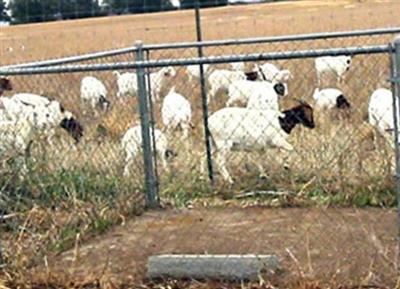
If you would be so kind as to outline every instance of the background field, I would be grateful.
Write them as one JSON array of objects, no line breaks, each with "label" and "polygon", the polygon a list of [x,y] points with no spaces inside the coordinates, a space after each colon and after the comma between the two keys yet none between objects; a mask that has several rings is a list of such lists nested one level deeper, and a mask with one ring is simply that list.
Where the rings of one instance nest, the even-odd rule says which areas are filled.
[{"label": "background field", "polygon": [[[189,144],[171,137],[171,147],[180,153],[169,171],[160,170],[162,203],[176,207],[196,207],[192,214],[209,224],[209,237],[221,245],[232,242],[232,246],[213,245],[205,238],[202,244],[190,246],[189,236],[201,236],[204,231],[196,222],[182,220],[190,227],[195,225],[196,229],[190,232],[180,222],[176,224],[173,209],[158,214],[149,222],[165,229],[152,236],[145,228],[149,217],[138,217],[128,226],[115,229],[124,232],[116,242],[115,230],[102,239],[105,248],[114,243],[123,244],[123,252],[105,253],[107,249],[89,246],[81,250],[95,251],[92,255],[81,254],[84,261],[70,265],[71,255],[78,253],[81,242],[93,234],[107,230],[113,223],[125,223],[126,218],[141,212],[142,198],[140,194],[142,182],[140,159],[131,179],[122,179],[123,155],[119,146],[119,140],[128,127],[138,122],[136,98],[116,99],[115,77],[110,72],[92,73],[106,82],[113,108],[105,115],[95,115],[79,101],[80,80],[85,73],[12,77],[16,92],[26,91],[51,96],[63,102],[85,125],[86,133],[84,141],[75,149],[67,137],[60,132],[58,146],[36,145],[34,155],[39,156],[30,185],[34,184],[32,199],[18,217],[5,225],[5,238],[13,266],[26,274],[24,280],[37,276],[39,281],[62,282],[63,278],[83,283],[103,278],[112,283],[115,278],[123,283],[141,279],[145,260],[149,254],[172,252],[201,253],[205,251],[214,253],[237,252],[279,252],[300,279],[343,283],[393,285],[396,267],[394,212],[389,209],[350,212],[302,211],[310,218],[302,224],[307,228],[295,238],[288,237],[304,216],[296,211],[292,211],[298,218],[291,217],[291,210],[262,211],[267,219],[281,224],[276,235],[272,234],[262,221],[255,217],[258,211],[252,207],[262,205],[271,207],[322,205],[349,205],[389,207],[395,203],[393,172],[393,152],[383,140],[373,143],[370,129],[364,124],[369,95],[378,87],[388,87],[389,61],[386,55],[355,56],[351,67],[341,88],[353,105],[350,118],[316,111],[317,128],[313,131],[297,128],[290,141],[296,146],[296,153],[290,156],[291,172],[284,171],[276,153],[264,154],[256,160],[264,164],[269,176],[268,180],[259,180],[252,162],[244,162],[245,154],[236,154],[230,159],[231,169],[239,181],[232,189],[220,183],[211,191],[207,182],[199,178],[199,160],[203,156],[200,89],[197,82],[188,82],[184,68],[177,68],[177,75],[163,86],[163,95],[173,86],[192,102],[196,127]],[[1,47],[0,64],[6,64],[52,58],[128,46],[140,39],[147,43],[158,43],[195,40],[193,11],[174,12],[39,24],[0,28]],[[393,1],[298,1],[207,9],[202,11],[203,32],[205,40],[384,27],[400,26],[400,2]],[[386,44],[393,40],[393,36],[382,36],[274,44],[207,48],[204,53],[211,55]],[[290,69],[295,76],[289,87],[290,96],[280,105],[284,108],[294,106],[293,97],[300,97],[310,102],[315,86],[315,75],[312,59],[280,61],[276,65]],[[238,219],[252,222],[253,238],[235,238],[251,229],[244,226],[240,232],[219,230],[221,225],[212,225],[212,220],[220,220],[233,228],[238,226],[230,211],[196,209],[209,206],[218,207],[249,207]],[[235,196],[242,191],[268,189],[287,191],[290,197],[236,200]],[[152,51],[151,59],[195,56],[196,50]],[[306,241],[308,237],[315,241],[293,254],[300,254],[298,264],[288,255],[287,248]],[[211,112],[223,106],[227,98],[221,91],[210,105]],[[134,59],[134,55],[124,55],[94,62],[126,61]],[[376,234],[372,219],[381,220],[386,229]],[[160,102],[155,104],[156,127],[163,128],[159,118]],[[133,251],[129,256],[135,262],[119,257],[141,245],[144,251]],[[65,266],[77,268],[65,276],[57,274]],[[54,255],[75,245],[75,249],[58,258]],[[346,257],[359,261],[348,265],[339,261]],[[314,226],[313,220],[321,220],[315,231],[306,229]],[[338,274],[337,269],[350,271],[356,269],[353,274]],[[332,79],[326,79],[325,86],[335,85]],[[107,269],[107,274],[101,271],[94,263]],[[104,260],[110,253],[116,261]],[[369,254],[361,254],[362,243]],[[131,266],[138,275],[125,270]],[[344,247],[349,251],[344,255],[339,252]],[[33,266],[40,274],[31,275]],[[287,240],[285,246],[278,246],[282,240]],[[61,166],[67,173],[57,173]],[[43,171],[53,176],[43,178]],[[337,234],[346,240],[333,239]],[[54,214],[53,206],[60,209]],[[264,243],[269,237],[272,243]],[[20,231],[21,223],[26,230]],[[56,184],[65,184],[61,189]]]},{"label": "background field", "polygon": [[[51,58],[129,46],[139,39],[147,43],[163,43],[195,40],[194,12],[190,10],[183,11],[126,16],[119,16],[86,20],[68,21],[7,27],[0,30],[2,64]],[[398,2],[390,0],[372,0],[368,1],[346,0],[331,1],[307,0],[243,6],[234,6],[202,10],[203,36],[205,40],[279,35],[331,31],[342,31],[366,28],[395,26],[399,24],[399,20],[397,16]],[[22,44],[25,50],[21,51]]]}]

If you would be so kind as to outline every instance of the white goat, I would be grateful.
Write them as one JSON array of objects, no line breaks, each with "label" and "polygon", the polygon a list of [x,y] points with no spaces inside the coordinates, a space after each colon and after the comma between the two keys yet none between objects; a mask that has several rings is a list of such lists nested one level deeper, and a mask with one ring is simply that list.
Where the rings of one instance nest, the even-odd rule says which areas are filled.
[{"label": "white goat", "polygon": [[49,110],[44,110],[35,108],[31,106],[27,107],[16,99],[4,97],[0,97],[0,120],[5,122],[10,121],[16,123],[21,120],[26,120],[37,129],[43,129],[47,126],[50,117]]},{"label": "white goat", "polygon": [[112,72],[117,78],[117,86],[118,90],[117,93],[117,97],[123,97],[128,95],[132,95],[137,93],[138,86],[137,81],[137,74],[135,73],[129,72],[121,73],[117,71]]},{"label": "white goat", "polygon": [[324,73],[333,73],[337,78],[337,82],[342,83],[344,73],[349,70],[351,63],[351,57],[342,55],[343,56],[329,56],[319,57],[315,59],[315,65],[317,77],[317,82],[319,87],[321,85],[321,81]]},{"label": "white goat", "polygon": [[173,87],[165,97],[163,101],[161,112],[163,124],[168,132],[179,127],[182,129],[183,138],[187,138],[189,135],[189,131],[192,126],[191,122],[192,114],[191,106],[189,101],[183,96],[175,91],[175,87]]},{"label": "white goat", "polygon": [[226,104],[228,107],[237,102],[247,103],[251,97],[254,100],[250,103],[250,107],[253,107],[256,102],[257,98],[262,98],[265,106],[264,97],[270,99],[269,108],[274,109],[278,109],[278,98],[285,96],[287,91],[285,85],[286,84],[279,83],[273,84],[269,82],[265,81],[260,81],[238,80],[230,84],[228,90],[228,100]]},{"label": "white goat", "polygon": [[56,100],[51,100],[46,97],[39,95],[28,93],[21,93],[13,95],[10,99],[11,101],[7,108],[8,113],[12,115],[16,118],[20,117],[21,113],[32,108],[36,111],[41,111],[46,117],[46,124],[47,128],[42,132],[46,135],[47,140],[50,145],[52,144],[52,139],[55,134],[55,128],[59,126],[68,132],[73,139],[78,143],[83,135],[83,128],[79,121]]},{"label": "white goat", "polygon": [[315,101],[315,108],[322,109],[331,109],[335,108],[342,109],[350,108],[350,104],[346,98],[341,90],[333,88],[328,88],[320,90],[317,87],[314,92],[313,97]]},{"label": "white goat", "polygon": [[[138,153],[142,151],[142,136],[141,127],[142,126],[139,125],[129,128],[121,140],[121,145],[126,154],[125,161],[125,165],[123,175],[128,177],[130,174],[130,170],[133,164]],[[168,143],[167,139],[163,133],[160,130],[156,129],[154,131],[156,150],[158,154],[164,168],[168,167],[167,166],[167,160],[171,157],[175,155],[175,153],[168,149]],[[150,129],[150,138],[152,141],[152,132]]]},{"label": "white goat", "polygon": [[[171,66],[167,66],[162,68],[156,72],[149,73],[150,79],[150,83],[152,95],[155,100],[159,100],[161,88],[165,84],[167,80],[175,76],[177,71]],[[117,76],[117,83],[118,89],[117,96],[121,97],[125,96],[129,94],[133,94],[137,93],[138,87],[137,78],[137,74],[128,72],[124,73],[120,73],[115,70],[113,74]],[[146,76],[146,83],[148,81]]]},{"label": "white goat", "polygon": [[251,109],[255,109],[274,110],[279,111],[279,97],[274,91],[270,91],[269,93],[264,90],[263,92],[257,93],[257,92],[251,95],[250,96],[247,103],[246,108]]},{"label": "white goat", "polygon": [[[393,105],[393,96],[392,91],[384,88],[379,88],[373,92],[370,98],[368,109],[368,119],[369,123],[375,127],[381,135],[387,139],[393,147],[394,133],[394,128]],[[398,126],[400,122],[398,119]],[[397,103],[398,110],[399,108]]]},{"label": "white goat", "polygon": [[3,121],[16,121],[20,119],[26,119],[27,117],[31,112],[30,110],[26,110],[22,104],[18,102],[7,97],[1,97],[0,100],[0,120]]},{"label": "white goat", "polygon": [[[224,108],[211,115],[209,119],[209,127],[215,149],[216,157],[216,165],[218,169],[222,174],[223,178],[230,183],[234,182],[226,167],[226,158],[229,151],[236,150],[248,151],[261,150],[268,147],[274,147],[283,149],[287,151],[292,151],[293,147],[286,140],[293,128],[298,124],[302,124],[309,128],[314,128],[313,110],[311,106],[302,102],[301,104],[291,109],[281,112],[274,110],[268,110],[241,108]],[[262,171],[262,166],[258,168]]]},{"label": "white goat", "polygon": [[274,82],[283,82],[287,83],[289,80],[293,78],[291,73],[290,71],[285,69],[283,70],[278,69],[276,66],[270,63],[266,63],[261,65],[260,64],[259,69],[260,73],[262,73],[262,78],[267,81]]},{"label": "white goat", "polygon": [[155,100],[159,100],[160,96],[161,89],[168,80],[176,76],[176,71],[172,66],[168,66],[162,68],[156,72],[150,74],[150,79],[152,94]]},{"label": "white goat", "polygon": [[[188,65],[186,68],[187,70],[189,81],[190,81],[201,78],[200,77],[200,66],[198,65]],[[203,64],[203,69],[205,76],[207,73],[207,72],[211,66],[208,64]]]},{"label": "white goat", "polygon": [[92,108],[95,109],[98,104],[104,111],[109,107],[110,103],[107,99],[107,90],[104,84],[100,80],[95,77],[91,76],[85,76],[81,81],[81,87],[80,89],[81,93],[81,97],[83,101],[89,102]]},{"label": "white goat", "polygon": [[19,154],[23,154],[28,146],[30,141],[34,138],[35,126],[37,126],[33,124],[27,119],[19,119],[21,120],[3,121],[5,120],[0,121],[0,135],[1,139],[0,144],[0,150],[2,154],[8,151],[13,151],[13,150]]},{"label": "white goat", "polygon": [[[0,156],[9,153],[13,155],[16,154],[18,161],[20,157],[25,155],[31,143],[37,135],[38,131],[43,130],[47,124],[47,117],[44,110],[37,110],[33,108],[21,108],[23,107],[15,108],[21,104],[6,98],[0,98]],[[12,105],[12,110],[21,112],[18,117],[10,116],[10,112],[6,110]],[[26,164],[23,162],[21,169],[22,173],[26,172]]]},{"label": "white goat", "polygon": [[210,98],[214,97],[218,90],[222,89],[227,90],[228,90],[230,84],[238,80],[245,80],[246,76],[243,72],[239,71],[221,70],[214,70],[209,76],[208,80],[210,86],[210,90],[207,97],[209,102]]}]

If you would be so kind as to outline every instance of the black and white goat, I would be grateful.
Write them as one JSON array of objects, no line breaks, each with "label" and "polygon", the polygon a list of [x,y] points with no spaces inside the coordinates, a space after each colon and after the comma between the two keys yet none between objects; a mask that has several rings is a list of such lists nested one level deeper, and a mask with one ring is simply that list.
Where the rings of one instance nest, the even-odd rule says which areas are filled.
[{"label": "black and white goat", "polygon": [[216,167],[221,172],[224,179],[233,184],[233,180],[226,167],[227,154],[231,151],[250,151],[261,150],[267,148],[279,148],[288,151],[293,151],[293,146],[286,140],[297,124],[301,124],[311,129],[315,127],[313,115],[313,108],[302,100],[300,104],[292,108],[281,112],[275,110],[240,108],[236,107],[224,108],[211,115],[209,119],[209,129],[211,134],[216,156]]},{"label": "black and white goat", "polygon": [[320,90],[317,87],[314,92],[313,97],[315,101],[315,107],[319,109],[333,109],[335,108],[340,109],[348,109],[352,106],[351,105],[347,98],[343,93],[341,90],[334,88],[328,88]]},{"label": "black and white goat", "polygon": [[100,80],[95,77],[91,76],[85,76],[81,81],[81,85],[80,89],[81,95],[81,99],[86,102],[90,103],[91,106],[94,110],[98,106],[103,110],[107,110],[110,105],[110,101],[107,98],[107,90],[104,84]]},{"label": "black and white goat", "polygon": [[67,131],[70,136],[74,139],[76,144],[79,142],[83,135],[84,129],[80,122],[72,115],[72,113],[64,109],[64,107],[58,101],[54,100],[50,100],[49,98],[39,95],[28,93],[20,93],[12,96],[10,99],[26,109],[32,108],[38,111],[43,111],[47,116],[47,126],[43,132],[44,135],[46,135],[47,141],[52,145],[52,138],[55,133],[55,128],[58,126],[62,128]]}]

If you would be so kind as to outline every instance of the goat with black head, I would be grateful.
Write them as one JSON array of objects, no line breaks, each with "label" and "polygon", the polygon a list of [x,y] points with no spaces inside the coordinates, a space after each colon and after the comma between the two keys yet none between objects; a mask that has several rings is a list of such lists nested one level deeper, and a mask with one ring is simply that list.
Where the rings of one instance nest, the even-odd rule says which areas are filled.
[{"label": "goat with black head", "polygon": [[300,104],[288,110],[283,111],[282,114],[285,116],[279,117],[279,121],[281,129],[287,133],[290,134],[293,129],[297,124],[301,124],[308,128],[315,128],[313,113],[313,109],[310,105],[303,101],[297,100]]},{"label": "goat with black head", "polygon": [[52,100],[49,98],[44,96],[28,93],[20,93],[12,96],[11,99],[22,105],[24,107],[30,107],[45,112],[48,117],[47,120],[47,126],[45,130],[43,130],[47,138],[48,143],[52,145],[52,138],[55,133],[54,129],[59,126],[68,132],[69,135],[78,143],[82,136],[84,131],[82,126],[72,113],[66,110],[61,103],[56,100]]},{"label": "goat with black head", "polygon": [[300,103],[292,108],[282,112],[272,109],[254,109],[234,107],[224,108],[211,115],[209,119],[209,127],[216,153],[216,164],[218,169],[222,174],[224,179],[233,184],[233,181],[226,167],[227,154],[231,151],[237,150],[248,151],[259,151],[268,148],[279,148],[288,151],[293,151],[292,145],[286,140],[296,125],[301,124],[306,127],[311,129],[315,127],[312,107],[304,101],[297,101]]},{"label": "goat with black head", "polygon": [[80,122],[73,117],[71,116],[72,117],[67,117],[62,120],[60,124],[60,127],[67,131],[75,141],[76,144],[78,144],[83,136],[84,134],[84,129]]},{"label": "goat with black head", "polygon": [[98,105],[105,112],[108,108],[110,104],[107,95],[107,89],[101,80],[93,76],[84,76],[81,81],[81,99],[84,101],[89,103],[94,110]]},{"label": "goat with black head", "polygon": [[328,88],[320,90],[317,87],[314,92],[313,97],[315,101],[315,107],[319,109],[331,109],[329,110],[336,109],[343,110],[350,109],[351,105],[347,98],[343,93],[341,90],[334,88]]}]

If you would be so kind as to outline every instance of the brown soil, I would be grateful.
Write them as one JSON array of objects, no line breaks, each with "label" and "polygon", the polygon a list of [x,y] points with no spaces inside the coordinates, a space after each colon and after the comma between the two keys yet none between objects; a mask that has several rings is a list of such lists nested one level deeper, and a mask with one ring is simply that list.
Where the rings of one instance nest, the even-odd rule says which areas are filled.
[{"label": "brown soil", "polygon": [[277,280],[295,280],[299,278],[307,278],[330,282],[365,284],[393,285],[396,278],[395,264],[396,260],[396,215],[394,211],[381,209],[270,209],[255,207],[242,209],[224,208],[186,210],[166,210],[149,212],[116,228],[104,235],[96,238],[74,250],[69,251],[50,261],[51,271],[65,276],[74,282],[83,282],[107,276],[111,280],[124,283],[136,283],[142,280],[146,271],[147,258],[152,255],[163,254],[250,254],[276,254],[281,261],[283,272]]}]

